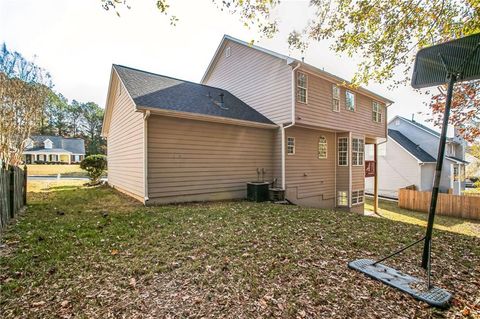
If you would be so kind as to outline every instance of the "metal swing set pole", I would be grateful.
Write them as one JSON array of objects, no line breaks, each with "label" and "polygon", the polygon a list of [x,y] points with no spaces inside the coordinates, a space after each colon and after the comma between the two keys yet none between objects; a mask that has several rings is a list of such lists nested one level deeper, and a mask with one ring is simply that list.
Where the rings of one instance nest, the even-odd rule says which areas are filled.
[{"label": "metal swing set pole", "polygon": [[456,74],[449,72],[448,77],[449,82],[448,83],[447,93],[441,134],[439,144],[435,174],[430,206],[426,233],[422,258],[422,268],[429,269],[432,234],[438,196],[445,151],[446,139],[449,118],[451,106],[451,102],[453,93],[453,88],[457,78]]}]

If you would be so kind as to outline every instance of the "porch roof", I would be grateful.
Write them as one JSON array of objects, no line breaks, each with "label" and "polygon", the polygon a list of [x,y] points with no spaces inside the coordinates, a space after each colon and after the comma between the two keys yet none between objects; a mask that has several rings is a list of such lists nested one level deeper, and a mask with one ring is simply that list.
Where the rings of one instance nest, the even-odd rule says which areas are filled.
[{"label": "porch roof", "polygon": [[73,154],[73,153],[64,149],[50,149],[39,148],[35,149],[29,149],[24,151],[23,154],[66,154],[70,155]]}]

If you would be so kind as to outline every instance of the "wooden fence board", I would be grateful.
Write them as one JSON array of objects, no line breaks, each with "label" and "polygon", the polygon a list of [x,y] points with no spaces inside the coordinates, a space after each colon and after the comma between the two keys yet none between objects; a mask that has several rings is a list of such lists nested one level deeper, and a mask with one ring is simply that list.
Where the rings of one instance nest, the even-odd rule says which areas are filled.
[{"label": "wooden fence board", "polygon": [[14,218],[26,204],[26,172],[19,167],[12,167],[8,168],[1,167],[0,170],[0,235],[3,228],[7,225],[11,218]]},{"label": "wooden fence board", "polygon": [[[438,197],[436,212],[438,215],[442,215],[463,218],[480,220],[480,197],[476,196],[469,196],[445,194],[441,193]],[[401,208],[428,213],[430,205],[431,196],[431,192],[423,192],[414,190],[400,189],[398,199],[398,206]]]}]

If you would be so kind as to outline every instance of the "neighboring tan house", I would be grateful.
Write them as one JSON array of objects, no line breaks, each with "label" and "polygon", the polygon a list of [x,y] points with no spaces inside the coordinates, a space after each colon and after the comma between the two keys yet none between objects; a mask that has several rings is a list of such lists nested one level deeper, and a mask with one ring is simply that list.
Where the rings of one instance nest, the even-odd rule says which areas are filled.
[{"label": "neighboring tan house", "polygon": [[[388,124],[388,141],[378,147],[379,194],[384,196],[398,198],[398,189],[414,185],[417,190],[424,191],[432,191],[440,134],[417,121],[407,119],[397,115]],[[447,139],[444,161],[440,186],[440,191],[445,193],[450,191],[458,196],[465,188],[464,178],[467,161],[465,161],[465,152],[466,142],[455,133],[455,137]],[[373,192],[373,181],[367,177],[366,182],[367,192]]]},{"label": "neighboring tan house", "polygon": [[340,208],[363,212],[365,171],[364,162],[364,144],[378,143],[386,138],[386,110],[391,101],[365,89],[344,87],[345,80],[295,59],[225,36],[221,42],[200,84],[188,82],[116,65],[112,69],[102,135],[106,136],[109,166],[108,177],[110,185],[146,203],[161,203],[246,198],[246,182],[258,180],[258,172],[265,172],[263,178],[286,190],[286,198],[296,204],[315,207]]},{"label": "neighboring tan house", "polygon": [[52,163],[50,164],[59,163],[68,163],[68,164],[81,162],[85,156],[85,151],[84,140],[80,138],[67,138],[59,136],[54,136],[40,135],[38,136],[32,136],[25,141],[25,149],[23,153],[23,159],[26,164],[41,163]]},{"label": "neighboring tan house", "polygon": [[473,177],[480,178],[480,158],[475,157],[474,155],[467,152],[466,154],[465,152],[465,158],[468,163],[469,161],[469,163],[466,167],[466,177],[469,178]]}]

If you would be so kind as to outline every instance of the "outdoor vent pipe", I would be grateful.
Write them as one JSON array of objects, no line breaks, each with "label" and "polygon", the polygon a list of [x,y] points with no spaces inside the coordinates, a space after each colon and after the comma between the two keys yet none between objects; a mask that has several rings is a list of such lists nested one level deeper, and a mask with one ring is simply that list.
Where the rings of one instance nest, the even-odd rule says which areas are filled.
[{"label": "outdoor vent pipe", "polygon": [[224,94],[223,92],[219,94],[220,100],[220,107],[223,108],[224,108]]}]

